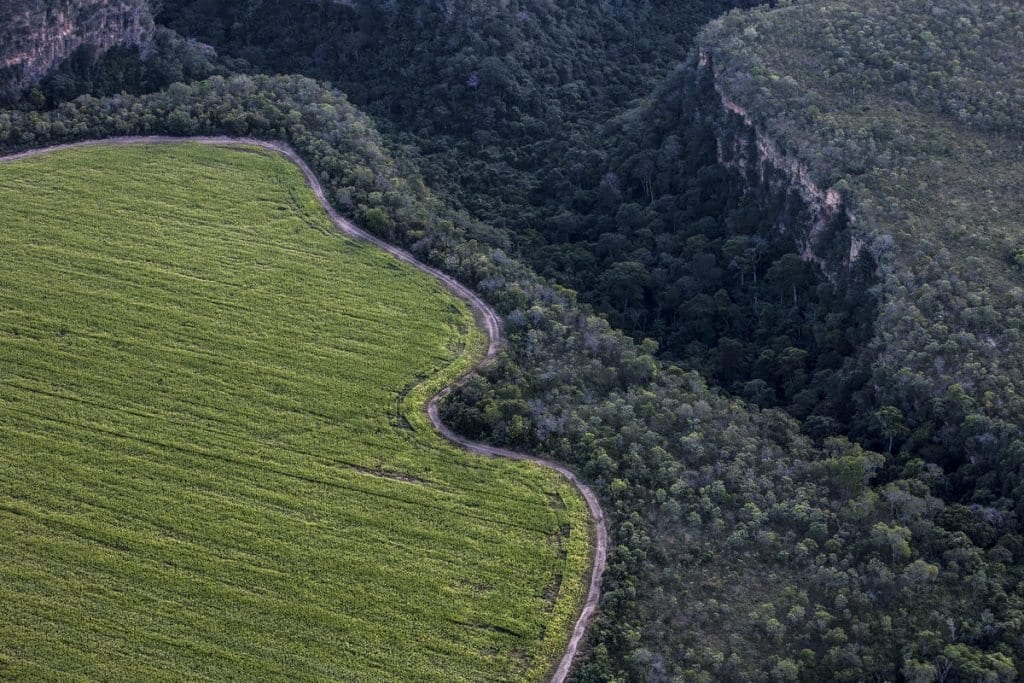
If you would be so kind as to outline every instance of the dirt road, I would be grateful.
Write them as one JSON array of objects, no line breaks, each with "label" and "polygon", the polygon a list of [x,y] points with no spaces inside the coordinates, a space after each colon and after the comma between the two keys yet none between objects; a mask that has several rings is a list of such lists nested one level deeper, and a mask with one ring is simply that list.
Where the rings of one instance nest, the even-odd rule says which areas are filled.
[{"label": "dirt road", "polygon": [[467,380],[478,368],[494,359],[504,343],[501,320],[497,313],[473,291],[442,271],[421,262],[406,251],[392,245],[361,229],[337,213],[326,197],[323,187],[311,168],[289,145],[281,142],[260,140],[251,138],[207,137],[134,136],[102,139],[36,149],[0,158],[0,163],[26,158],[58,150],[93,146],[190,142],[214,145],[253,145],[278,152],[298,166],[315,195],[336,227],[346,235],[369,242],[400,260],[436,278],[450,291],[470,306],[478,323],[487,331],[489,342],[485,356],[463,376],[437,394],[428,402],[427,411],[430,421],[443,437],[467,450],[488,457],[498,457],[532,462],[557,472],[569,480],[585,499],[593,520],[593,553],[590,582],[586,600],[567,647],[551,679],[552,683],[563,683],[570,673],[581,643],[597,609],[600,597],[601,580],[606,566],[608,539],[606,520],[597,496],[573,471],[559,463],[528,454],[495,447],[463,438],[444,425],[439,416],[439,404],[442,399]]}]

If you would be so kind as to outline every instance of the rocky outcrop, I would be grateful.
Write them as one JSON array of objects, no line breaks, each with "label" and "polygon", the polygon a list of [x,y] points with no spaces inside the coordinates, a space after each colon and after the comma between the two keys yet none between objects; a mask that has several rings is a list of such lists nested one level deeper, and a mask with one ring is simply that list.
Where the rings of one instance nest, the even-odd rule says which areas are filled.
[{"label": "rocky outcrop", "polygon": [[863,240],[854,236],[850,230],[856,223],[856,217],[845,205],[839,191],[833,187],[822,187],[814,180],[807,164],[781,147],[753,118],[746,109],[729,97],[716,76],[713,57],[709,50],[702,48],[698,56],[698,67],[713,89],[720,104],[717,115],[721,123],[715,127],[719,163],[737,171],[751,183],[758,183],[775,193],[783,193],[792,200],[778,227],[791,232],[803,260],[816,262],[830,279],[835,273],[837,258],[846,266],[853,264],[865,253]]},{"label": "rocky outcrop", "polygon": [[147,0],[19,0],[6,7],[0,7],[0,96],[11,97],[36,84],[54,68],[83,46],[93,47],[99,53],[116,46],[147,48],[153,36],[154,24]]}]

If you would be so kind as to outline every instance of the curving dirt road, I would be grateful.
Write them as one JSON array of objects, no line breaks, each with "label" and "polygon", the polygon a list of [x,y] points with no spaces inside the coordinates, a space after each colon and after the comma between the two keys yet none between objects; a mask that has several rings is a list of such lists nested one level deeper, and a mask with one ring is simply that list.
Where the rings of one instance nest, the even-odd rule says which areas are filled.
[{"label": "curving dirt road", "polygon": [[470,289],[442,271],[421,262],[404,250],[392,245],[361,229],[340,215],[327,200],[323,187],[309,165],[286,143],[249,138],[217,137],[130,136],[93,140],[30,150],[0,158],[0,164],[58,150],[103,145],[118,145],[191,142],[213,145],[253,145],[278,152],[290,160],[300,169],[313,192],[336,227],[346,235],[369,242],[400,260],[436,278],[452,293],[470,306],[478,323],[486,330],[489,340],[487,351],[482,360],[453,383],[442,390],[428,401],[427,412],[432,424],[443,437],[469,451],[488,457],[498,457],[532,462],[557,472],[570,481],[585,499],[593,520],[594,532],[592,569],[587,597],[565,652],[552,676],[551,683],[564,683],[572,668],[577,652],[599,604],[601,580],[606,566],[608,539],[607,524],[597,496],[574,472],[562,464],[535,456],[471,441],[455,433],[440,420],[439,402],[468,379],[476,370],[496,357],[503,344],[501,319],[495,310]]}]

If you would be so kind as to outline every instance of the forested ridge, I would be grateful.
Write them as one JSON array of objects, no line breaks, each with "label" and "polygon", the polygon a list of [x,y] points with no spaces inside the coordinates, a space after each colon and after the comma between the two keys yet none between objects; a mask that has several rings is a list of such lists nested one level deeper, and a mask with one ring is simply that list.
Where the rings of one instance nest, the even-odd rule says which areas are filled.
[{"label": "forested ridge", "polygon": [[[779,143],[806,161],[819,182],[841,190],[880,266],[882,306],[872,347],[870,404],[885,423],[900,461],[921,457],[947,471],[951,496],[1020,517],[1024,512],[1022,481],[1024,403],[1018,398],[1024,360],[1020,337],[1022,272],[1017,262],[1021,249],[1019,182],[1023,149],[1013,108],[1024,94],[1020,70],[1010,74],[1011,55],[1020,50],[1021,8],[991,2],[933,2],[926,13],[895,2],[829,3],[826,20],[803,5],[745,17],[734,16],[712,25],[703,38],[723,85]],[[826,78],[810,66],[811,56],[830,59]],[[866,439],[871,415],[864,413],[853,429]],[[783,31],[788,38],[785,52],[771,47]]]},{"label": "forested ridge", "polygon": [[[978,0],[806,2],[726,16],[692,39],[698,24],[728,7],[708,4],[705,16],[679,3],[601,3],[589,12],[571,2],[537,23],[542,3],[426,3],[402,13],[401,3],[311,4],[306,15],[284,0],[248,5],[166,1],[165,21],[188,36],[216,43],[220,56],[167,31],[162,48],[133,66],[154,80],[128,90],[152,90],[169,76],[213,78],[147,95],[64,100],[53,88],[17,110],[0,113],[0,143],[6,149],[113,134],[151,133],[252,135],[289,141],[315,167],[339,210],[472,285],[503,312],[509,339],[507,352],[445,405],[445,419],[468,434],[554,456],[577,467],[602,495],[612,523],[613,543],[602,606],[579,680],[1014,680],[1024,661],[1022,587],[1020,341],[1021,297],[1019,81],[1006,59],[1021,49],[1019,9]],[[847,213],[835,217],[811,257],[797,246],[813,210],[774,173],[751,167],[742,153],[723,166],[723,141],[751,153],[760,133],[807,166],[815,184],[838,191]],[[305,71],[348,91],[376,117],[382,132],[331,86],[295,76],[230,75],[260,70]],[[65,72],[70,95],[95,62]],[[404,35],[381,60],[368,47]],[[745,111],[751,123],[723,108],[723,93]],[[693,22],[658,22],[664,7]]]}]

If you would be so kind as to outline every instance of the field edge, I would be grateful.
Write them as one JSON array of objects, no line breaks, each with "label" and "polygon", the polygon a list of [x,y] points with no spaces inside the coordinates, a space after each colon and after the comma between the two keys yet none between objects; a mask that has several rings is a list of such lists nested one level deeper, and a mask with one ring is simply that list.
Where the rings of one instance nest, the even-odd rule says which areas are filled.
[{"label": "field edge", "polygon": [[[437,438],[480,457],[503,457],[500,449],[476,450],[469,441],[451,439],[432,421],[428,408],[431,402],[449,391],[494,357],[502,344],[500,319],[476,294],[443,272],[422,263],[406,252],[357,227],[336,212],[327,200],[316,174],[288,143],[248,138],[207,137],[139,136],[98,139],[31,149],[0,157],[0,164],[68,149],[101,146],[164,144],[199,144],[235,149],[248,149],[282,156],[298,168],[336,231],[345,236],[370,243],[402,262],[438,280],[444,289],[457,300],[462,315],[469,323],[460,339],[463,343],[448,364],[410,388],[400,401],[399,410],[418,438]],[[604,544],[607,538],[603,515],[591,514],[594,502],[581,490],[585,485],[567,474],[565,466],[533,456],[518,453],[513,459],[531,463],[527,466],[553,471],[559,476],[558,495],[565,506],[570,526],[568,541],[561,550],[565,555],[564,570],[552,603],[550,619],[536,657],[537,661],[526,673],[527,678],[541,680],[553,675],[552,681],[564,681],[568,672],[565,663],[568,646],[575,655],[575,642],[588,629],[593,610],[588,611],[588,603],[596,603],[604,567]]]}]

